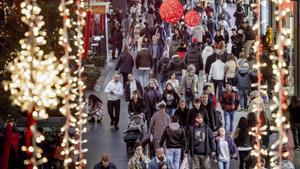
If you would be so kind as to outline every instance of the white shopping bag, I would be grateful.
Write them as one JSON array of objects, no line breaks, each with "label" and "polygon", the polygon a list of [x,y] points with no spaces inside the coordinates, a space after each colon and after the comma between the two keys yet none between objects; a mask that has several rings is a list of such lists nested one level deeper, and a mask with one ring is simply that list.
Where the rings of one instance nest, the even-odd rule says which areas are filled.
[{"label": "white shopping bag", "polygon": [[181,169],[189,169],[188,157],[185,157],[182,162],[180,168]]}]

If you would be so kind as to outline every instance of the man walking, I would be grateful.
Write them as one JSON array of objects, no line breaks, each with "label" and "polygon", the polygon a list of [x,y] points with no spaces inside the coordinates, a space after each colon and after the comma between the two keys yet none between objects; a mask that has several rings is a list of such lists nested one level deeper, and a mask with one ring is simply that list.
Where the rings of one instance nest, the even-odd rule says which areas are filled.
[{"label": "man walking", "polygon": [[149,79],[150,71],[153,66],[153,59],[151,54],[146,46],[142,46],[144,47],[139,51],[138,51],[135,62],[136,67],[138,71],[139,77],[140,82],[141,82],[143,87],[146,87],[147,83]]},{"label": "man walking", "polygon": [[199,113],[195,116],[194,120],[194,124],[187,129],[187,135],[188,141],[186,142],[186,146],[185,157],[190,152],[192,159],[192,169],[210,169],[211,164],[210,161],[210,156],[214,156],[215,154],[215,148],[216,150],[215,143],[213,133],[211,129],[203,122],[203,114]]},{"label": "man walking", "polygon": [[113,77],[112,81],[110,81],[107,85],[104,92],[108,94],[108,98],[107,107],[108,111],[111,121],[111,126],[114,126],[117,131],[119,129],[118,125],[120,112],[120,98],[123,94],[123,89],[122,85],[119,81],[120,76],[117,74],[116,73]]}]

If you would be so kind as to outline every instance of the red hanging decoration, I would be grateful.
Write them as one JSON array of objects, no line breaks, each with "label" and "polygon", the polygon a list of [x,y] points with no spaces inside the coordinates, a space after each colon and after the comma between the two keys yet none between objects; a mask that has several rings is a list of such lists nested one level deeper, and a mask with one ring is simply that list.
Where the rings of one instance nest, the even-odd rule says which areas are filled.
[{"label": "red hanging decoration", "polygon": [[87,11],[86,20],[85,34],[84,41],[84,52],[82,56],[83,59],[85,59],[88,53],[88,48],[90,33],[90,27],[91,11],[89,10]]},{"label": "red hanging decoration", "polygon": [[0,168],[3,169],[9,169],[9,162],[10,152],[12,139],[13,129],[12,131],[12,126],[9,122],[7,125],[6,132],[5,136],[6,136],[4,143],[4,149],[0,157]]},{"label": "red hanging decoration", "polygon": [[187,25],[191,27],[193,27],[199,25],[201,17],[201,14],[196,11],[192,10],[188,12],[185,14],[184,20],[186,24]]},{"label": "red hanging decoration", "polygon": [[162,20],[165,22],[174,24],[178,22],[181,18],[183,15],[183,7],[180,1],[178,0],[165,0],[160,7],[159,12],[160,15]]}]

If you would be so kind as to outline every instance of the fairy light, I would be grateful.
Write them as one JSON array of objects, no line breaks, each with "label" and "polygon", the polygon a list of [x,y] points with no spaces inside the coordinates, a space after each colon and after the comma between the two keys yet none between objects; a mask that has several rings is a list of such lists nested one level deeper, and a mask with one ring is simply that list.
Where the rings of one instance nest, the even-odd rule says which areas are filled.
[{"label": "fairy light", "polygon": [[69,17],[70,15],[70,11],[66,6],[73,4],[73,0],[62,0],[58,8],[60,13],[60,15],[63,19],[63,27],[59,31],[60,37],[58,42],[64,49],[64,54],[61,58],[61,63],[63,64],[64,70],[62,74],[64,84],[65,84],[61,91],[61,96],[63,99],[62,104],[64,105],[60,108],[60,112],[65,116],[65,123],[61,130],[64,134],[63,133],[63,138],[61,144],[63,150],[60,154],[64,156],[64,168],[68,168],[69,164],[73,161],[71,157],[71,152],[73,152],[75,148],[75,143],[76,143],[75,139],[71,137],[69,133],[69,129],[76,126],[77,119],[73,116],[72,112],[77,106],[76,99],[77,95],[75,91],[77,86],[77,77],[74,77],[70,69],[69,60],[73,60],[77,58],[69,54],[72,50],[69,41],[69,30],[72,26],[71,21]]},{"label": "fairy light", "polygon": [[276,110],[272,116],[275,120],[275,124],[270,129],[278,133],[279,137],[275,143],[271,145],[271,150],[269,154],[271,157],[270,161],[271,163],[271,168],[278,169],[282,168],[282,162],[283,158],[288,156],[289,154],[283,149],[288,140],[286,133],[286,129],[290,128],[289,124],[286,124],[286,118],[284,114],[287,108],[287,100],[286,96],[288,92],[287,86],[285,87],[286,83],[285,78],[288,73],[286,66],[288,65],[285,62],[283,54],[283,47],[291,44],[290,33],[291,33],[290,29],[284,27],[284,23],[283,23],[286,19],[286,15],[291,10],[287,9],[284,10],[280,7],[283,2],[289,3],[289,0],[273,0],[273,3],[279,8],[275,12],[276,18],[276,22],[278,26],[278,33],[276,39],[276,48],[277,54],[271,58],[273,61],[272,69],[273,67],[273,73],[276,79],[276,83],[274,87],[275,94],[273,97],[274,104],[272,106],[272,110]]},{"label": "fairy light", "polygon": [[52,109],[56,108],[59,102],[57,97],[61,90],[61,86],[59,73],[63,68],[57,60],[53,52],[47,54],[39,47],[46,44],[45,35],[46,37],[46,31],[41,30],[45,23],[42,16],[39,15],[41,10],[35,0],[24,0],[21,4],[22,21],[28,25],[29,30],[24,34],[26,38],[20,40],[21,50],[18,55],[8,67],[8,69],[11,73],[11,81],[5,81],[4,84],[5,90],[10,90],[13,104],[20,106],[21,110],[28,113],[26,137],[26,144],[21,149],[26,152],[28,158],[23,162],[31,168],[39,168],[36,166],[47,162],[47,158],[42,157],[43,151],[37,144],[41,143],[45,138],[41,133],[36,130],[36,120],[47,119],[48,115],[45,109]]},{"label": "fairy light", "polygon": [[76,62],[78,65],[77,71],[75,73],[77,76],[76,81],[77,87],[75,92],[78,93],[78,105],[76,109],[77,111],[75,115],[77,119],[76,124],[76,129],[75,148],[76,154],[78,151],[78,157],[76,162],[75,163],[77,169],[81,169],[84,168],[87,162],[84,158],[84,153],[87,152],[87,149],[83,149],[83,135],[86,131],[83,126],[86,122],[86,116],[84,110],[83,112],[84,107],[83,96],[83,91],[85,88],[85,86],[81,78],[81,75],[84,69],[82,65],[82,56],[84,52],[83,29],[83,28],[85,24],[85,20],[84,20],[86,13],[84,12],[85,6],[85,2],[82,0],[76,0],[76,4],[77,8],[76,13],[77,17],[77,21],[73,23],[76,27],[75,29],[76,33],[74,37],[75,41],[74,43],[77,48]]}]

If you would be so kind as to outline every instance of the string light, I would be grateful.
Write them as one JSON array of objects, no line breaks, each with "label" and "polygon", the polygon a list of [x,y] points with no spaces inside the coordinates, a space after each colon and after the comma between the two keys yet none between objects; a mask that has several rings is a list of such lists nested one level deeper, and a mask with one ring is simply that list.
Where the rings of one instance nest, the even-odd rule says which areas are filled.
[{"label": "string light", "polygon": [[22,21],[29,26],[29,30],[24,34],[26,38],[20,40],[21,50],[18,55],[8,67],[8,69],[11,73],[11,81],[5,81],[4,86],[6,90],[10,90],[13,104],[20,106],[22,111],[26,111],[28,114],[26,136],[26,145],[22,147],[22,150],[26,152],[28,159],[24,161],[24,164],[28,165],[33,168],[37,168],[37,166],[46,162],[48,159],[42,156],[43,151],[37,144],[41,143],[45,139],[43,135],[36,130],[36,120],[45,119],[49,118],[46,112],[46,109],[52,109],[56,108],[59,102],[57,97],[60,92],[62,84],[58,73],[64,68],[59,63],[53,53],[45,54],[44,53],[40,46],[45,45],[46,43],[45,36],[47,35],[45,31],[41,30],[45,23],[42,16],[40,14],[41,10],[35,0],[24,0],[21,4]]},{"label": "string light", "polygon": [[85,7],[85,2],[82,0],[76,0],[76,4],[77,8],[76,13],[77,17],[77,21],[73,23],[76,27],[75,29],[76,33],[74,37],[75,41],[75,46],[77,46],[77,52],[76,63],[78,64],[78,68],[76,72],[75,71],[75,75],[77,75],[76,81],[77,87],[75,91],[78,95],[78,105],[76,109],[77,111],[75,114],[77,118],[76,127],[76,144],[75,151],[78,152],[78,157],[75,163],[77,169],[81,169],[84,168],[87,162],[84,158],[84,157],[83,153],[87,152],[87,149],[83,149],[83,135],[86,131],[87,130],[83,127],[86,122],[87,122],[86,118],[87,116],[83,110],[84,108],[83,95],[83,91],[85,88],[85,86],[81,78],[82,73],[84,69],[82,65],[82,58],[84,51],[84,47],[83,35],[82,31],[85,24],[85,20],[84,19],[86,15],[86,12],[84,11]]}]

